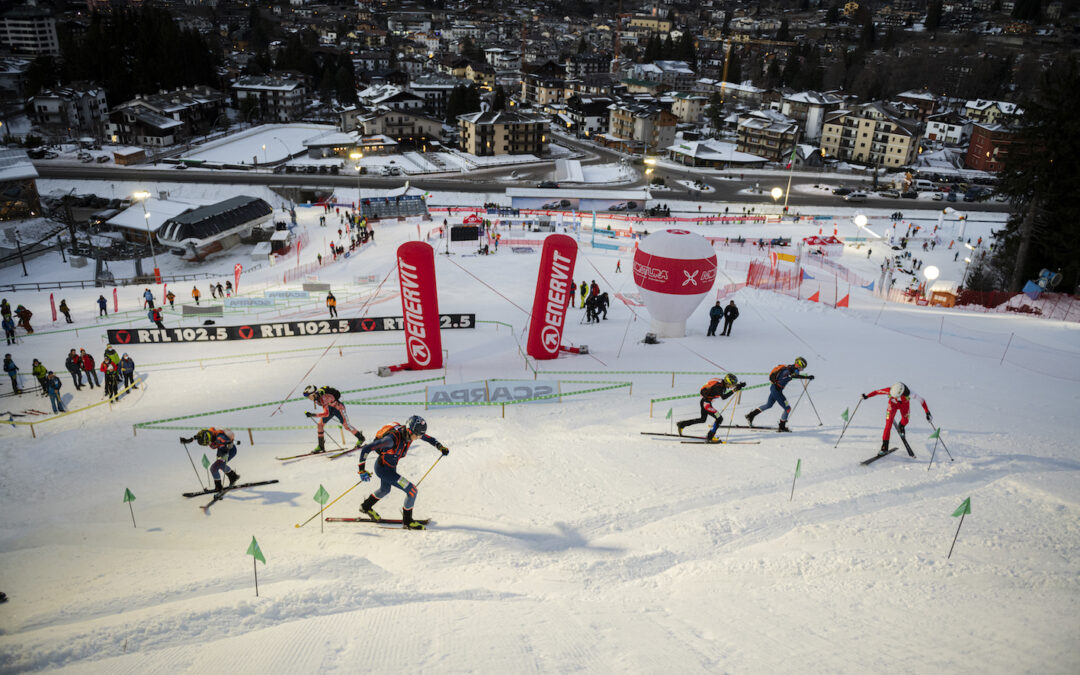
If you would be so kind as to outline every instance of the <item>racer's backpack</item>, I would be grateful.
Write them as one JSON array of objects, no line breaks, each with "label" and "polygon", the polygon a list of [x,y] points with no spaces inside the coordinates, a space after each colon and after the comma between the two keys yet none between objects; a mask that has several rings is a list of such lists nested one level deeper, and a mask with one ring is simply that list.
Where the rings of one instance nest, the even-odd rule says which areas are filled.
[{"label": "racer's backpack", "polygon": [[341,395],[339,391],[332,387],[324,386],[321,392],[329,394],[334,397],[335,400],[340,401],[341,399]]},{"label": "racer's backpack", "polygon": [[770,373],[769,378],[770,382],[775,384],[779,375],[781,371],[787,368],[789,366],[786,364],[780,364],[775,367]]},{"label": "racer's backpack", "polygon": [[711,379],[700,388],[700,393],[703,397],[707,397],[713,395],[716,387],[720,384],[720,380],[716,379]]}]

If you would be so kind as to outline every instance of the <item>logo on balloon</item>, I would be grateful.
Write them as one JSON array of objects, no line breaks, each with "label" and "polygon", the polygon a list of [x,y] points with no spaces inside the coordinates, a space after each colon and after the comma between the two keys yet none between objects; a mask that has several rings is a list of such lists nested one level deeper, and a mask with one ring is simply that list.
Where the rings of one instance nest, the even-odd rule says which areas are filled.
[{"label": "logo on balloon", "polygon": [[682,284],[684,287],[688,284],[698,285],[696,278],[700,270],[696,270],[691,274],[688,270],[683,270],[684,275],[685,279]]},{"label": "logo on balloon", "polygon": [[541,341],[545,349],[549,352],[553,353],[558,351],[561,339],[559,328],[549,325],[543,328],[541,332]]}]

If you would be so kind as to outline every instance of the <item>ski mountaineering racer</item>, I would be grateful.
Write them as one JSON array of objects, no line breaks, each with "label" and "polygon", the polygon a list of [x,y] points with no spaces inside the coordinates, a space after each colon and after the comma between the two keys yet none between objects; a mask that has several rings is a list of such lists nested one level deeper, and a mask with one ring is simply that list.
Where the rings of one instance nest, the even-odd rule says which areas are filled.
[{"label": "ski mountaineering racer", "polygon": [[722,379],[712,379],[700,388],[701,397],[700,402],[700,416],[696,418],[680,421],[676,424],[680,435],[685,427],[705,422],[711,415],[715,420],[712,427],[706,437],[706,441],[713,442],[717,430],[724,420],[722,414],[712,405],[712,401],[718,398],[725,400],[745,386],[745,382],[739,382],[737,377],[733,373],[729,373]]},{"label": "ski mountaineering racer", "polygon": [[216,451],[216,460],[209,468],[214,481],[215,492],[221,493],[223,489],[220,473],[224,471],[225,475],[229,480],[229,487],[235,485],[239,479],[239,475],[228,466],[228,462],[234,458],[237,451],[234,433],[228,429],[219,429],[212,427],[199,430],[192,438],[180,438],[181,443],[188,443],[195,441],[201,446],[207,446]]},{"label": "ski mountaineering racer", "polygon": [[361,447],[365,439],[363,433],[349,423],[345,410],[345,406],[340,401],[340,392],[332,387],[325,386],[317,389],[312,384],[304,388],[304,396],[312,401],[317,405],[322,405],[324,410],[320,413],[306,412],[306,417],[317,419],[317,448],[312,452],[317,453],[325,452],[324,439],[324,425],[332,419],[337,418],[347,430],[351,432],[357,439],[354,449]]},{"label": "ski mountaineering racer", "polygon": [[782,364],[775,367],[771,372],[769,378],[771,383],[767,403],[752,410],[744,417],[752,427],[754,418],[763,411],[772,407],[776,402],[784,409],[778,426],[778,432],[791,432],[786,423],[791,410],[783,393],[784,387],[793,379],[814,380],[814,375],[801,375],[800,372],[808,366],[804,357],[797,357],[794,363],[789,365]]},{"label": "ski mountaineering racer", "polygon": [[893,421],[895,416],[899,412],[900,417],[897,429],[906,446],[906,426],[909,421],[910,400],[915,400],[919,402],[925,413],[927,421],[932,423],[932,415],[925,400],[902,382],[897,382],[888,388],[882,388],[862,395],[863,400],[880,395],[888,395],[888,399],[882,445],[879,454],[887,454]]},{"label": "ski mountaineering racer", "polygon": [[368,453],[375,452],[378,456],[375,462],[374,472],[381,482],[380,487],[368,496],[360,507],[360,511],[376,522],[382,519],[373,508],[376,502],[389,494],[393,486],[401,490],[406,494],[403,506],[402,525],[408,529],[425,529],[424,524],[413,519],[412,515],[417,493],[416,486],[397,472],[398,462],[405,457],[412,442],[421,439],[434,446],[446,457],[450,450],[434,438],[426,434],[427,424],[423,418],[414,415],[409,417],[404,425],[396,423],[389,424],[381,428],[372,442],[362,447],[359,462],[358,471],[362,481],[369,481],[371,474],[366,471],[365,462]]}]

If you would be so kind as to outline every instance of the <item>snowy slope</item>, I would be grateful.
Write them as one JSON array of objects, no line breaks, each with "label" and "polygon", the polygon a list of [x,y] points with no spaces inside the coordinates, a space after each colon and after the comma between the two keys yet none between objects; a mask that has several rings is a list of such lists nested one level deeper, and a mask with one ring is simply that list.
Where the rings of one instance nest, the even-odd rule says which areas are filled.
[{"label": "snowy slope", "polygon": [[[122,401],[34,427],[5,428],[0,439],[0,587],[11,599],[0,607],[0,672],[90,673],[515,672],[1076,673],[1079,528],[1075,408],[1079,400],[1076,325],[892,305],[855,288],[851,310],[836,309],[748,288],[733,296],[743,312],[730,337],[705,337],[709,299],[690,317],[688,337],[645,346],[648,313],[614,301],[607,322],[584,326],[582,309],[570,310],[566,341],[590,346],[590,354],[539,364],[538,379],[561,380],[564,392],[628,381],[634,386],[522,406],[422,410],[425,372],[377,378],[375,368],[405,360],[400,333],[272,339],[246,344],[129,346],[146,385]],[[435,519],[431,530],[419,534],[364,524],[302,523],[319,510],[312,496],[322,484],[334,499],[358,482],[355,459],[273,460],[312,448],[316,436],[297,401],[166,422],[171,429],[131,429],[134,424],[295,398],[308,382],[349,390],[396,384],[384,390],[349,393],[349,416],[369,436],[386,422],[422,413],[433,436],[452,448],[420,485],[416,515]],[[436,255],[440,311],[474,312],[482,323],[474,330],[444,330],[447,383],[532,377],[520,355],[539,254],[475,256],[463,245],[453,256]],[[792,435],[732,429],[731,439],[761,444],[697,445],[640,435],[696,414],[698,397],[656,402],[650,419],[650,399],[693,394],[709,375],[733,370],[754,387],[770,368],[802,355],[816,378],[791,417]],[[344,316],[401,314],[394,274],[383,284],[351,285],[361,275],[388,276],[397,244],[417,235],[414,224],[379,225],[376,245],[318,274],[334,286]],[[242,442],[233,466],[245,480],[280,479],[275,485],[233,492],[206,513],[179,494],[198,487],[178,436],[210,424],[234,428]],[[939,448],[930,471],[930,426],[914,410],[909,432],[918,460],[901,452],[863,468],[879,446],[884,398],[863,401],[840,446],[841,410],[855,408],[860,394],[899,379],[927,398],[955,462]],[[40,333],[9,349],[26,372],[35,356],[59,371],[68,348],[84,346],[100,359],[104,330],[50,333],[46,294],[26,293],[7,299],[34,307]],[[583,245],[574,277],[598,280],[604,290],[633,294],[628,255],[615,275],[616,254]],[[78,326],[94,325],[98,290],[67,290]],[[440,455],[419,442],[401,464],[403,475],[418,481]],[[332,506],[327,515],[352,515],[372,487],[362,484]],[[1031,343],[1022,364],[995,356],[1010,333]],[[855,250],[839,262],[873,278],[879,262]],[[282,313],[283,318],[324,317],[321,295]],[[244,276],[241,289],[279,281],[281,269],[265,268]],[[945,559],[959,520],[949,515],[970,495],[972,503],[951,559]],[[266,556],[255,597],[249,543],[254,535]],[[100,390],[76,392],[63,374],[69,407],[99,402]],[[135,288],[120,294],[134,326],[146,326]],[[765,388],[747,390],[733,417],[766,400]],[[9,410],[48,407],[40,398],[0,399]],[[395,517],[403,497],[397,490],[376,508]],[[787,237],[793,225],[730,234]],[[121,498],[126,487],[135,494],[136,528]],[[315,210],[299,212],[318,243]],[[955,340],[935,338],[941,315]],[[757,418],[760,425],[775,426],[776,408]],[[802,459],[802,474],[789,501],[795,464]],[[254,320],[255,308],[222,323]],[[233,262],[225,257],[211,263],[223,274]],[[952,265],[950,251],[927,261]]]}]

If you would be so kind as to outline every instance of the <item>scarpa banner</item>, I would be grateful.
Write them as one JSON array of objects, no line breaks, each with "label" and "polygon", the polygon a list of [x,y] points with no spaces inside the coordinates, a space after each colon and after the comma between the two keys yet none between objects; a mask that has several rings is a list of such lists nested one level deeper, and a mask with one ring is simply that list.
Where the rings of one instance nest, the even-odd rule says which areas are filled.
[{"label": "scarpa banner", "polygon": [[397,249],[398,268],[408,362],[407,367],[412,370],[437,369],[442,367],[442,355],[440,325],[434,263],[434,252],[431,246],[423,242],[406,242]]},{"label": "scarpa banner", "polygon": [[268,291],[264,292],[264,297],[269,298],[299,298],[304,299],[309,298],[309,292],[298,290],[285,290],[283,291]]},{"label": "scarpa banner", "polygon": [[[427,404],[438,404],[442,407],[475,403],[502,403],[527,400],[537,403],[558,401],[559,385],[557,381],[515,380],[486,380],[482,381],[448,385],[430,386],[427,390]],[[534,401],[531,399],[553,396]]]},{"label": "scarpa banner", "polygon": [[573,238],[563,234],[553,234],[546,238],[543,247],[532,309],[526,353],[538,360],[555,359],[559,353],[567,308],[575,290],[571,286],[578,245]]},{"label": "scarpa banner", "polygon": [[226,298],[224,302],[225,307],[233,308],[236,307],[273,307],[275,304],[272,298],[232,297],[234,298]]}]

